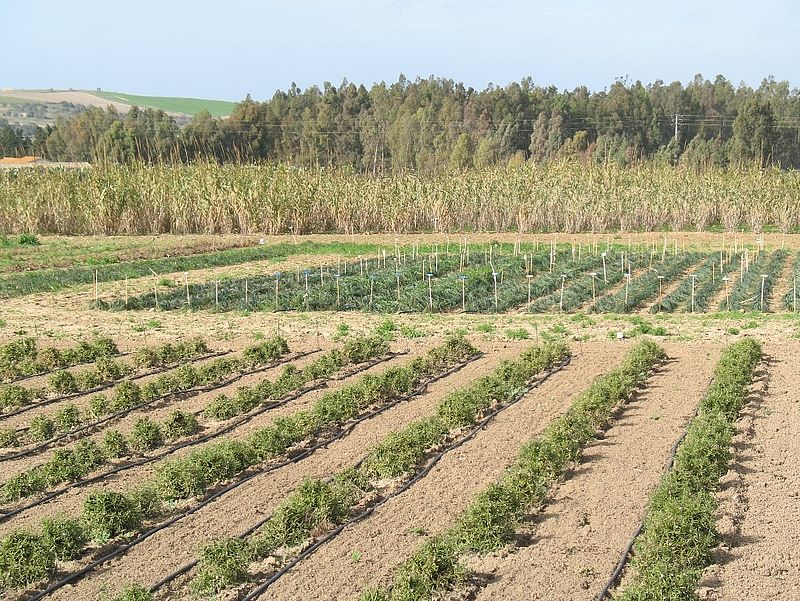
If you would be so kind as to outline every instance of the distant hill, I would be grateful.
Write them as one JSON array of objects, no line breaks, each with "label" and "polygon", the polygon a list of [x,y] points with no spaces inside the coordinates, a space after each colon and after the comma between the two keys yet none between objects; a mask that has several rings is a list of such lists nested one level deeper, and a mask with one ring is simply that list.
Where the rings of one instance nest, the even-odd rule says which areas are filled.
[{"label": "distant hill", "polygon": [[[0,117],[4,117],[10,122],[25,123],[32,122],[39,124],[54,121],[57,116],[72,107],[91,106],[104,108],[110,105],[114,106],[120,113],[127,113],[131,106],[147,107],[161,109],[177,117],[187,118],[204,109],[213,115],[219,117],[229,116],[232,112],[236,103],[228,101],[191,98],[143,96],[119,92],[76,90],[32,90],[0,89]],[[27,111],[20,105],[26,105]]]},{"label": "distant hill", "polygon": [[126,104],[161,109],[167,112],[192,115],[205,109],[212,115],[217,117],[228,116],[232,113],[235,103],[230,101],[190,98],[176,97],[166,97],[144,96],[113,92],[100,91],[89,93],[105,99]]}]

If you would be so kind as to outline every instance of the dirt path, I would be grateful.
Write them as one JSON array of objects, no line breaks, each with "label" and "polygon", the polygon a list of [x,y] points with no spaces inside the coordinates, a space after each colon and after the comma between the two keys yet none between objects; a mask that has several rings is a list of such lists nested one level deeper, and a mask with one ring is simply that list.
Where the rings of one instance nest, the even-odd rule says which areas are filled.
[{"label": "dirt path", "polygon": [[529,599],[574,601],[594,599],[611,573],[632,533],[641,521],[649,498],[662,476],[665,463],[674,442],[685,428],[710,381],[719,351],[715,345],[696,346],[674,345],[669,348],[670,361],[649,379],[644,391],[623,408],[606,435],[587,446],[580,466],[554,491],[541,513],[535,514],[519,535],[523,547],[512,554],[502,553],[471,561],[471,567],[487,585],[477,596],[479,601]]},{"label": "dirt path", "polygon": [[800,463],[800,408],[797,395],[800,373],[800,345],[794,341],[765,345],[769,374],[768,389],[764,398],[754,396],[737,423],[737,434],[734,440],[735,462],[723,481],[718,497],[720,504],[717,525],[724,541],[715,554],[716,563],[706,571],[699,592],[701,599],[725,601],[738,601],[742,599],[800,599],[800,512],[800,478],[797,467]]},{"label": "dirt path", "polygon": [[[368,519],[349,528],[275,583],[265,594],[264,598],[283,600],[310,599],[342,599],[354,597],[358,592],[388,576],[397,565],[413,553],[426,536],[437,534],[448,528],[477,492],[496,480],[515,459],[521,446],[567,408],[573,397],[585,388],[594,377],[612,368],[622,358],[628,344],[608,344],[576,347],[573,362],[567,369],[554,375],[519,402],[501,414],[478,436],[444,457],[430,473],[405,492],[380,507]],[[361,554],[358,563],[351,560],[354,552]]]},{"label": "dirt path", "polygon": [[[467,385],[474,379],[496,367],[504,359],[511,359],[530,346],[528,342],[505,345],[481,345],[487,354],[459,371],[435,383],[422,395],[406,403],[402,403],[374,418],[361,423],[348,435],[300,462],[257,477],[175,525],[157,534],[105,568],[82,581],[75,587],[53,597],[62,599],[95,598],[104,585],[114,588],[108,583],[142,582],[151,583],[161,579],[182,565],[196,558],[204,545],[219,537],[235,535],[272,512],[306,477],[323,478],[352,465],[363,456],[368,448],[381,440],[388,432],[400,429],[410,421],[432,413],[443,397],[453,390]],[[170,591],[169,598],[188,598],[188,591],[185,595]]]}]

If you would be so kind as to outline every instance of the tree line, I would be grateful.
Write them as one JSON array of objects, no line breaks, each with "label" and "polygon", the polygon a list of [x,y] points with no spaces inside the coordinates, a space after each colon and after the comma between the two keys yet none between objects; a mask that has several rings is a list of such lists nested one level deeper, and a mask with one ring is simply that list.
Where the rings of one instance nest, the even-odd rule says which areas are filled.
[{"label": "tree line", "polygon": [[800,167],[800,90],[769,77],[756,88],[734,84],[721,75],[711,81],[698,75],[689,83],[657,81],[649,85],[617,79],[608,89],[592,92],[585,85],[569,91],[535,85],[530,77],[508,85],[476,90],[449,79],[434,78],[410,80],[401,75],[397,82],[376,84],[369,88],[344,81],[338,86],[327,83],[302,90],[296,84],[261,103],[247,96],[226,119],[215,118],[203,110],[182,127],[163,110],[133,108],[124,115],[113,109],[91,108],[28,135],[0,123],[0,153],[9,155],[33,153],[55,160],[102,162],[189,162],[199,160],[223,162],[275,161],[298,166],[337,166],[373,174],[411,170],[428,173],[448,169],[457,170],[530,161],[544,163],[565,158],[622,165],[647,160],[699,168],[740,164],[779,165],[786,168]]}]

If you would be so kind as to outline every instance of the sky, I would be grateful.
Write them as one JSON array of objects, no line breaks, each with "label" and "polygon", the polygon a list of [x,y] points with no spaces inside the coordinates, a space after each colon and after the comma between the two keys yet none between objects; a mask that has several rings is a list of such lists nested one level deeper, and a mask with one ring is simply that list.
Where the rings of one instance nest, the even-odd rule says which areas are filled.
[{"label": "sky", "polygon": [[689,82],[698,72],[710,79],[721,73],[733,82],[756,86],[768,75],[800,86],[800,12],[791,0],[757,2],[733,0],[655,2],[619,0],[569,1],[473,0],[296,0],[284,1],[206,0],[139,0],[127,3],[104,0],[0,0],[0,21],[5,24],[0,42],[5,59],[0,67],[0,88],[100,89],[138,94],[240,100],[248,94],[260,101],[295,82],[302,88],[327,81],[338,84],[344,79],[359,84],[396,81],[402,72],[409,79],[432,76],[450,78],[477,89],[532,77],[535,84],[570,89],[582,84],[599,91],[620,78],[647,83],[657,80]]}]

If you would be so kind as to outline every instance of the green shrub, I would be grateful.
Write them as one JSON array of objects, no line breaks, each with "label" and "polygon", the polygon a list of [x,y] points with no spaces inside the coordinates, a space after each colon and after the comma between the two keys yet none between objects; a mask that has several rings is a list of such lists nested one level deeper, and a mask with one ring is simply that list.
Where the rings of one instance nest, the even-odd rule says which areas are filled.
[{"label": "green shrub", "polygon": [[238,538],[224,538],[205,547],[202,551],[197,576],[192,583],[192,590],[196,595],[209,596],[216,594],[232,584],[244,582],[249,580],[247,569],[252,558],[246,541]]},{"label": "green shrub", "polygon": [[179,438],[197,433],[200,429],[199,423],[194,415],[188,412],[179,409],[174,411],[168,416],[163,425],[164,434],[167,440],[174,440]]},{"label": "green shrub", "polygon": [[90,344],[93,354],[93,358],[113,356],[119,355],[119,351],[117,346],[111,338],[105,337],[97,337]]},{"label": "green shrub", "polygon": [[78,388],[78,384],[75,380],[75,376],[72,372],[65,370],[50,374],[50,375],[47,379],[47,384],[56,392],[60,394],[68,394],[71,392],[77,392]]},{"label": "green shrub", "polygon": [[268,363],[278,358],[288,352],[289,348],[285,339],[281,337],[273,337],[265,342],[245,348],[243,354],[246,361],[253,365],[260,365]]},{"label": "green shrub", "polygon": [[62,433],[67,432],[78,426],[82,423],[82,417],[79,408],[74,404],[71,403],[66,405],[55,414],[54,419],[57,430]]},{"label": "green shrub", "polygon": [[117,430],[109,430],[104,434],[103,441],[103,448],[108,457],[113,458],[119,458],[127,456],[129,453],[128,444],[124,435]]},{"label": "green shrub", "polygon": [[127,495],[128,498],[138,512],[143,516],[153,516],[161,511],[162,505],[162,500],[156,488],[152,484],[148,483],[132,490]]},{"label": "green shrub", "polygon": [[53,518],[46,517],[42,521],[42,531],[41,540],[59,560],[71,560],[79,556],[88,540],[87,535],[80,521],[60,516]]},{"label": "green shrub", "polygon": [[0,447],[5,448],[15,447],[19,444],[18,438],[18,434],[15,428],[6,427],[8,428],[0,428]]},{"label": "green shrub", "polygon": [[236,402],[225,394],[219,394],[208,404],[204,410],[204,416],[223,421],[240,414],[239,408]]},{"label": "green shrub", "polygon": [[55,563],[55,556],[53,550],[43,542],[42,538],[32,533],[24,531],[15,531],[0,540],[0,590],[25,586],[35,583],[48,575]]},{"label": "green shrub", "polygon": [[158,448],[164,444],[164,437],[161,427],[150,419],[146,417],[137,420],[129,437],[129,445],[132,450],[142,453]]},{"label": "green shrub", "polygon": [[65,366],[64,358],[59,350],[53,347],[49,347],[40,350],[37,354],[37,361],[40,362],[45,369],[52,370]]},{"label": "green shrub", "polygon": [[18,236],[17,242],[21,245],[30,245],[35,246],[40,245],[40,240],[39,242],[38,236],[32,233],[23,233]]},{"label": "green shrub", "polygon": [[0,496],[5,503],[12,502],[35,494],[47,488],[47,476],[46,469],[40,468],[34,468],[9,478],[3,486]]},{"label": "green shrub", "polygon": [[83,509],[83,519],[87,527],[90,538],[96,542],[101,544],[124,533],[137,529],[141,526],[143,518],[140,508],[130,499],[121,493],[108,491],[92,491],[86,498]]},{"label": "green shrub", "polygon": [[96,369],[88,369],[75,372],[75,376],[76,388],[81,391],[90,390],[98,386],[103,382],[103,378]]},{"label": "green shrub", "polygon": [[142,402],[142,395],[140,387],[129,380],[125,380],[118,385],[112,398],[109,404],[109,408],[111,412],[116,412],[134,407]]},{"label": "green shrub", "polygon": [[95,394],[89,398],[89,408],[92,418],[98,419],[108,414],[110,403],[108,397],[102,394]]},{"label": "green shrub", "polygon": [[55,435],[56,429],[55,422],[49,417],[41,415],[37,415],[31,420],[28,431],[28,436],[32,441],[39,442],[43,442],[49,440]]},{"label": "green shrub", "polygon": [[0,410],[7,409],[15,409],[30,404],[34,397],[33,393],[30,389],[17,385],[11,384],[0,387]]},{"label": "green shrub", "polygon": [[139,585],[130,585],[123,588],[121,592],[107,601],[153,601],[155,597],[149,590]]}]

